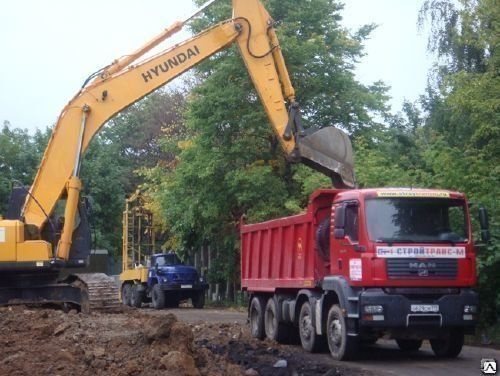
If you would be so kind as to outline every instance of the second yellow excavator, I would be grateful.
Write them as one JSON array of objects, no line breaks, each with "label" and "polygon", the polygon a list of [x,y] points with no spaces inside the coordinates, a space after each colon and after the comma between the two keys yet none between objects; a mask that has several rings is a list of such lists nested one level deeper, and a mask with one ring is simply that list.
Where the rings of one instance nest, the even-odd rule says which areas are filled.
[{"label": "second yellow excavator", "polygon": [[314,131],[302,129],[300,111],[275,31],[272,19],[259,0],[233,0],[233,18],[220,23],[183,42],[145,59],[148,52],[178,31],[192,18],[213,2],[211,0],[187,19],[175,23],[136,51],[117,60],[89,77],[82,87],[61,112],[33,183],[29,190],[14,189],[6,219],[0,219],[0,305],[15,302],[63,302],[80,306],[84,310],[99,309],[106,310],[115,307],[117,294],[111,282],[100,275],[73,275],[60,282],[60,270],[87,265],[90,252],[90,234],[85,203],[80,198],[82,183],[79,177],[82,158],[91,140],[108,120],[127,107],[219,51],[236,43],[277,138],[288,159],[293,162],[301,162],[329,176],[336,187],[354,187],[353,155],[349,137],[334,127],[324,127]]}]

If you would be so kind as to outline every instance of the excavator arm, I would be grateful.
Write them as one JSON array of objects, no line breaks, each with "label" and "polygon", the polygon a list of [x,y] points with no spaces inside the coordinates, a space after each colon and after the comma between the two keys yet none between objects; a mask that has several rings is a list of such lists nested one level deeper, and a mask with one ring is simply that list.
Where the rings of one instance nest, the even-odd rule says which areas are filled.
[{"label": "excavator arm", "polygon": [[25,223],[41,229],[60,198],[66,196],[64,228],[54,255],[57,259],[68,260],[72,239],[72,235],[81,187],[79,173],[82,156],[92,139],[105,123],[116,114],[212,55],[236,42],[238,46],[253,83],[269,118],[272,127],[287,157],[294,162],[300,161],[330,176],[338,186],[349,187],[354,185],[352,151],[348,136],[331,126],[309,135],[301,127],[300,114],[293,89],[273,26],[273,21],[259,0],[233,0],[233,18],[206,30],[188,40],[147,59],[136,62],[154,47],[181,29],[184,22],[178,22],[132,54],[116,61],[96,75],[65,107],[61,113],[22,211]]}]

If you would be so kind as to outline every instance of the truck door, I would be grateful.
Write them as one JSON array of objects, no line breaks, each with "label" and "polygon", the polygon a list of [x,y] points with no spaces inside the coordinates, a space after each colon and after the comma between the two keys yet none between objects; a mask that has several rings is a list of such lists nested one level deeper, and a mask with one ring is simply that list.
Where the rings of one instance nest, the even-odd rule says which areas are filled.
[{"label": "truck door", "polygon": [[334,226],[333,227],[332,245],[331,272],[334,274],[343,275],[349,278],[360,279],[361,265],[357,266],[360,261],[350,261],[357,254],[356,250],[358,246],[359,236],[359,205],[357,201],[349,201],[336,204],[333,209],[334,214],[333,219]]}]

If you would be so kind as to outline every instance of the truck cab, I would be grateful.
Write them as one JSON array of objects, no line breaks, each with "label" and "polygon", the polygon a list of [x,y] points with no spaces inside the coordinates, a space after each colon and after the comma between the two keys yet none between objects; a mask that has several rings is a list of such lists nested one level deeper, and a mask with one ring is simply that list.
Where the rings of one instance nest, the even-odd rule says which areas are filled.
[{"label": "truck cab", "polygon": [[203,289],[206,285],[204,278],[200,277],[196,269],[192,266],[185,265],[173,251],[165,254],[161,253],[152,255],[150,259],[150,265],[147,285],[151,287],[158,283],[163,291],[171,291],[178,290],[187,291]]},{"label": "truck cab", "polygon": [[329,275],[324,278],[322,284],[324,288],[339,288],[341,279],[348,284],[346,309],[347,319],[356,329],[350,329],[361,337],[372,338],[386,334],[395,339],[402,350],[419,349],[423,339],[430,339],[433,350],[439,356],[456,356],[462,347],[464,334],[472,334],[477,321],[478,297],[473,288],[476,283],[476,257],[466,196],[459,192],[415,189],[371,189],[342,192],[334,198],[331,213],[330,264]]}]

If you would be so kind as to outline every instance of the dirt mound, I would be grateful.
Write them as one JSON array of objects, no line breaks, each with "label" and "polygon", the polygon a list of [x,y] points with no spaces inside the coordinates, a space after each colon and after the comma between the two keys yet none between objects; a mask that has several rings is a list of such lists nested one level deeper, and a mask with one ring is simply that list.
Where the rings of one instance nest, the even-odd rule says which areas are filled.
[{"label": "dirt mound", "polygon": [[243,374],[240,367],[230,363],[225,356],[216,356],[209,350],[195,345],[193,331],[189,326],[178,321],[174,315],[166,313],[159,317],[152,317],[137,311],[129,311],[124,314],[102,314],[82,315],[74,311],[67,314],[57,310],[27,308],[22,306],[0,308],[0,346],[2,350],[0,357],[0,374],[21,375],[29,374],[44,375],[169,375],[177,376],[218,375],[230,374],[235,376]]},{"label": "dirt mound", "polygon": [[[232,324],[226,323],[200,323],[191,326],[195,337],[195,343],[197,347],[208,350],[212,355],[238,365],[244,371],[246,376],[345,376],[349,375],[366,376],[371,376],[371,373],[363,371],[350,369],[348,366],[340,365],[333,367],[330,361],[325,362],[320,359],[312,357],[301,348],[298,344],[300,340],[291,335],[290,342],[296,344],[295,346],[282,345],[270,340],[259,341],[251,337],[248,327],[237,323]],[[330,360],[328,350],[325,345],[324,352]]]},{"label": "dirt mound", "polygon": [[312,357],[298,346],[281,345],[271,341],[259,341],[252,338],[246,325],[239,323],[206,322],[204,314],[201,310],[199,323],[184,324],[168,311],[125,309],[124,313],[112,314],[95,313],[85,316],[73,310],[66,314],[59,310],[43,308],[27,308],[23,306],[0,307],[0,375],[107,375],[130,376],[140,375],[203,376],[303,376],[329,376],[370,375],[339,364],[332,367],[332,362]]}]

